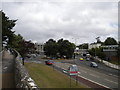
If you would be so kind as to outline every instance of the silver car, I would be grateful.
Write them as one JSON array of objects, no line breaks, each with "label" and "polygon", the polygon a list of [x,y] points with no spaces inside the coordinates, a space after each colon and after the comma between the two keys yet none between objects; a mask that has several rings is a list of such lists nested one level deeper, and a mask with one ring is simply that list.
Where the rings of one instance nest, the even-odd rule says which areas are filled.
[{"label": "silver car", "polygon": [[96,67],[97,69],[98,66],[96,62],[91,62],[90,65],[90,67]]}]

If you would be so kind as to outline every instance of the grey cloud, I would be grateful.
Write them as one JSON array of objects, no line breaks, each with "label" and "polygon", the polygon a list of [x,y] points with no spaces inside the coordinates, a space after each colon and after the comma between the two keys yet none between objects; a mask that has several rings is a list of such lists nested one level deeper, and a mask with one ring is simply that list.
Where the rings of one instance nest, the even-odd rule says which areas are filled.
[{"label": "grey cloud", "polygon": [[8,16],[13,19],[18,19],[17,24],[14,29],[16,32],[22,34],[25,38],[26,39],[31,39],[35,41],[41,42],[41,43],[50,38],[53,38],[58,39],[62,37],[63,37],[72,41],[74,41],[70,38],[79,38],[78,43],[91,42],[93,42],[97,36],[101,36],[101,38],[111,35],[115,37],[115,33],[112,32],[117,32],[117,28],[112,26],[111,23],[113,23],[117,24],[117,3],[109,3],[111,2],[106,3],[102,3],[98,2],[96,3],[90,2],[92,3],[73,2],[72,3],[55,1],[53,0],[53,2],[43,1],[38,2],[40,3],[33,2],[35,3],[25,3],[27,2],[19,3],[3,3],[3,9]]}]

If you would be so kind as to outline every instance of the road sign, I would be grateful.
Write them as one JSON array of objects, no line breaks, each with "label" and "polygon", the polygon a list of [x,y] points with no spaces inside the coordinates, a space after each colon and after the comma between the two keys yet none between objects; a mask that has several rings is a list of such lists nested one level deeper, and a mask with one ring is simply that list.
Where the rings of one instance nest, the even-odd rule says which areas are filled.
[{"label": "road sign", "polygon": [[69,75],[77,75],[78,74],[78,70],[77,65],[71,65],[70,67],[69,65],[68,71]]}]

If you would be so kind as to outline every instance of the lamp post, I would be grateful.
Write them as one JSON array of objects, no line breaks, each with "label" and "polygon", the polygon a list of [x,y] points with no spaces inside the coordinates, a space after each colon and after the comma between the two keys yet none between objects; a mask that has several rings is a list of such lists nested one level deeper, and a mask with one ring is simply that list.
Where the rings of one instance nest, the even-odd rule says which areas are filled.
[{"label": "lamp post", "polygon": [[39,53],[39,46],[41,45],[38,45],[38,55]]}]

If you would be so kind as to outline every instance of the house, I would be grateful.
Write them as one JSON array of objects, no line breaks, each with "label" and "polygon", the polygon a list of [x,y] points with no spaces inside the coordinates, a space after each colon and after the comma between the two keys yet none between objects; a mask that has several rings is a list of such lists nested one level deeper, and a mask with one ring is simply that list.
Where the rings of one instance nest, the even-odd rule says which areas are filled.
[{"label": "house", "polygon": [[97,48],[101,47],[101,43],[92,43],[88,45],[88,49]]},{"label": "house", "polygon": [[44,53],[44,45],[43,44],[35,43],[36,51],[38,53]]},{"label": "house", "polygon": [[105,53],[107,59],[110,60],[117,60],[118,59],[117,55],[118,45],[104,45],[100,47],[104,48],[103,49],[104,54]]},{"label": "house", "polygon": [[79,54],[84,54],[88,53],[88,49],[82,49],[76,48],[74,51],[74,53]]}]

